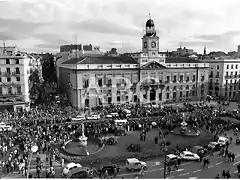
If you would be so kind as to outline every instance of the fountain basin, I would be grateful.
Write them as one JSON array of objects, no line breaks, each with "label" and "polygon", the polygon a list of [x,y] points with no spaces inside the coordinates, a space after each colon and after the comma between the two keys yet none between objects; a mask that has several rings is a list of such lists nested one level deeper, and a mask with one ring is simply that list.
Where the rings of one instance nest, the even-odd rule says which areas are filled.
[{"label": "fountain basin", "polygon": [[185,136],[194,137],[199,136],[201,132],[199,131],[201,130],[197,130],[195,129],[191,126],[189,126],[185,127],[184,132],[181,130],[183,130],[181,126],[178,126],[176,127],[170,132],[177,135]]},{"label": "fountain basin", "polygon": [[[77,138],[75,139],[73,139],[66,141],[63,147],[65,147],[62,150],[63,154],[65,152],[67,154],[71,156],[85,156],[89,155],[94,154],[102,149],[103,149],[103,145],[98,142],[101,140],[97,140],[92,138],[88,138],[86,142],[87,142],[87,145],[83,145],[81,140]],[[87,152],[86,150],[87,148]]]}]

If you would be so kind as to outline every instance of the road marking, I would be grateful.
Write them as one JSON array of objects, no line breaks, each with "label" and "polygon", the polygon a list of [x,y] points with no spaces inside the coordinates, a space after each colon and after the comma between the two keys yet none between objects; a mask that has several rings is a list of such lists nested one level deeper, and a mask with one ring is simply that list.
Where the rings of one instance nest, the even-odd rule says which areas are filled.
[{"label": "road marking", "polygon": [[199,169],[195,171],[192,172],[194,173],[202,171],[203,170]]},{"label": "road marking", "polygon": [[[160,169],[155,169],[143,171],[146,173],[150,172],[159,171],[163,170],[165,168],[158,168]],[[136,175],[137,172],[134,172],[132,173],[119,174],[116,176],[125,176],[132,175]]]},{"label": "road marking", "polygon": [[171,177],[167,177],[166,179],[170,179],[176,177],[174,176],[169,176]]},{"label": "road marking", "polygon": [[212,168],[214,166],[212,165],[211,165],[207,168]]},{"label": "road marking", "polygon": [[151,166],[158,166],[162,164],[159,162],[155,162],[155,164]]},{"label": "road marking", "polygon": [[194,162],[189,162],[181,164],[182,165],[186,165]]},{"label": "road marking", "polygon": [[176,171],[180,172],[184,170],[185,169],[180,169],[176,170]]},{"label": "road marking", "polygon": [[190,173],[186,173],[182,174],[177,175],[179,176],[182,176],[187,175]]},{"label": "road marking", "polygon": [[189,177],[189,179],[197,179],[199,177]]},{"label": "road marking", "polygon": [[216,163],[216,165],[219,165],[223,163],[224,162],[220,162]]},{"label": "road marking", "polygon": [[239,160],[237,163],[236,161],[233,165],[239,164],[240,162]]}]

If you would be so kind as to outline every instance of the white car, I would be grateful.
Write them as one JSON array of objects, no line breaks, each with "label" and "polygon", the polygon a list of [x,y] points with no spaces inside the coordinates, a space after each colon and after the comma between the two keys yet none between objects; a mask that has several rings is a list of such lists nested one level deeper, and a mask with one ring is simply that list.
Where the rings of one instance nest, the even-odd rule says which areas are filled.
[{"label": "white car", "polygon": [[147,165],[146,162],[141,161],[136,158],[130,158],[126,160],[126,168],[131,171],[140,170],[143,168],[145,170],[147,169]]},{"label": "white car", "polygon": [[200,160],[200,157],[196,154],[189,151],[182,151],[184,152],[180,153],[180,156],[182,160],[185,160],[198,161]]},{"label": "white car", "polygon": [[66,174],[70,173],[68,172],[71,171],[80,167],[83,167],[79,164],[77,164],[73,162],[68,164],[63,168],[63,169],[61,174],[63,177],[67,175]]},{"label": "white car", "polygon": [[92,115],[86,118],[89,120],[97,120],[101,118],[100,115]]},{"label": "white car", "polygon": [[119,114],[117,113],[109,113],[111,114],[107,114],[106,117],[107,118],[119,117]]},{"label": "white car", "polygon": [[228,141],[228,138],[224,137],[219,137],[218,141],[216,142],[221,146],[225,146],[227,141]]},{"label": "white car", "polygon": [[11,126],[6,124],[7,123],[1,122],[0,125],[0,131],[11,131],[12,129],[12,127]]}]

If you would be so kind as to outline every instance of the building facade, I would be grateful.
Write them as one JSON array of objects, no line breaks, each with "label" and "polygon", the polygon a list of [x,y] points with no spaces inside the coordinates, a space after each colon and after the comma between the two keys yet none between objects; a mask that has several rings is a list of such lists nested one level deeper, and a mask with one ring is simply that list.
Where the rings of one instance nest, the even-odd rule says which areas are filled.
[{"label": "building facade", "polygon": [[153,103],[162,104],[167,102],[171,103],[178,102],[182,102],[192,100],[196,101],[203,100],[206,98],[208,90],[208,78],[209,64],[205,62],[199,61],[189,58],[168,58],[163,54],[159,52],[159,38],[156,34],[155,27],[153,20],[149,19],[146,24],[146,33],[142,39],[142,52],[133,58],[128,56],[111,57],[105,56],[88,56],[76,58],[72,58],[60,64],[59,65],[59,83],[60,87],[67,95],[72,105],[73,106],[79,108],[91,107],[101,105],[129,103]]},{"label": "building facade", "polygon": [[22,55],[18,52],[17,47],[13,46],[15,47],[0,47],[0,102],[0,110],[7,109],[19,110],[24,109],[29,110],[30,106],[29,95],[29,91],[28,80],[30,73],[30,65],[29,67],[30,58],[27,57]]},{"label": "building facade", "polygon": [[234,99],[237,94],[238,94],[240,87],[240,59],[236,59],[228,58],[225,57],[224,59],[220,58],[210,59],[206,59],[205,62],[209,63],[210,67],[209,78],[209,95],[212,95],[218,97],[222,99],[226,99],[231,100],[229,99]]}]

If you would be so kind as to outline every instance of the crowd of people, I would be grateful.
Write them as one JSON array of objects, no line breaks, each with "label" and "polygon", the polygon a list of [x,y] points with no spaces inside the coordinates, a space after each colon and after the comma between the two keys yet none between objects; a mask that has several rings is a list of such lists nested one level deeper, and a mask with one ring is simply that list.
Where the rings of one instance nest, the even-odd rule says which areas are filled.
[{"label": "crowd of people", "polygon": [[[49,162],[52,162],[54,158],[54,144],[62,144],[74,136],[80,135],[81,123],[71,121],[70,119],[90,110],[79,110],[66,105],[63,105],[57,101],[53,100],[50,104],[41,104],[35,107],[32,107],[30,111],[16,112],[12,112],[6,111],[0,114],[1,120],[12,127],[13,131],[2,132],[0,136],[0,153],[2,161],[0,163],[1,171],[8,173],[16,171],[24,175],[27,173],[27,167],[30,153],[32,145],[37,145],[39,149],[38,153],[42,154],[46,154]],[[216,119],[220,119],[224,115],[222,111],[216,112],[213,111],[212,107],[206,106],[202,104],[196,105],[185,104],[183,107],[174,108],[170,106],[162,107],[158,107],[151,105],[143,105],[139,104],[135,105],[125,105],[112,105],[105,107],[96,107],[90,111],[91,113],[102,114],[102,117],[111,113],[118,113],[120,118],[124,118],[128,120],[123,126],[126,130],[136,131],[135,130],[152,128],[152,121],[156,122],[160,128],[170,130],[177,124],[181,123],[183,118],[187,120],[189,124],[201,129],[208,130],[214,134],[222,133],[224,129],[230,126],[238,126],[235,124],[227,123],[223,126],[215,123]],[[94,121],[84,121],[86,134],[99,135],[103,135],[115,129],[114,118],[102,121],[98,120]],[[127,109],[131,111],[131,115],[127,117],[123,109]],[[36,168],[41,172],[42,165],[40,160]],[[52,167],[52,163],[50,163],[50,167]]]}]

